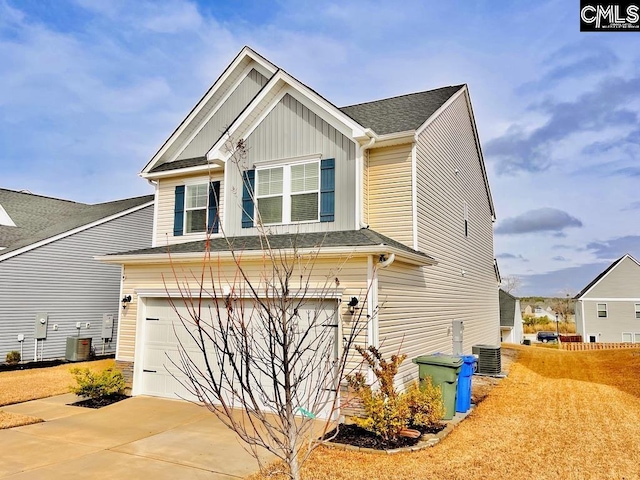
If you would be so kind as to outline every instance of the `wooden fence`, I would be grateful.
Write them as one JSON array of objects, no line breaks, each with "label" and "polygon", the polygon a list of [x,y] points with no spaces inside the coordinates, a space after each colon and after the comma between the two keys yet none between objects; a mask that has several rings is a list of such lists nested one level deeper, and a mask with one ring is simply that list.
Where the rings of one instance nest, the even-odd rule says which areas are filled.
[{"label": "wooden fence", "polygon": [[608,349],[640,349],[640,344],[626,343],[560,343],[560,348],[564,350],[575,351],[603,350]]}]

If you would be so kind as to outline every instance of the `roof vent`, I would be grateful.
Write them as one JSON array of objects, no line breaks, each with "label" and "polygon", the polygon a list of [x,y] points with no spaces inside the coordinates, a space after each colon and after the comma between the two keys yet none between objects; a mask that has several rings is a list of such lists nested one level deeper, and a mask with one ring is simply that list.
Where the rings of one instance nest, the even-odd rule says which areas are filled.
[{"label": "roof vent", "polygon": [[472,353],[478,356],[478,362],[477,373],[484,375],[501,375],[501,347],[499,346],[482,344],[472,346]]}]

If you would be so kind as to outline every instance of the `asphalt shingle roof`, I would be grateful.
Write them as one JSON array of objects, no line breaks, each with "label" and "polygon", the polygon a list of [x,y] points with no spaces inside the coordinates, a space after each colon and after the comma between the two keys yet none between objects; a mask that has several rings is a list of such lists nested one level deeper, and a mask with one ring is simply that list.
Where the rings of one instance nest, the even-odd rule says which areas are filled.
[{"label": "asphalt shingle roof", "polygon": [[0,204],[15,224],[15,227],[0,225],[0,247],[6,247],[0,251],[1,255],[91,223],[155,200],[153,195],[137,197],[92,205],[0,188]]},{"label": "asphalt shingle roof", "polygon": [[198,157],[173,161],[174,162],[165,163],[153,168],[150,172],[159,172],[185,168],[204,165],[208,164],[206,156]]},{"label": "asphalt shingle roof", "polygon": [[413,130],[417,129],[428,119],[453,95],[463,87],[463,85],[457,85],[416,93],[399,96],[340,108],[341,111],[355,120],[361,125],[371,129],[380,135]]},{"label": "asphalt shingle roof", "polygon": [[514,326],[515,313],[516,305],[516,298],[500,288],[499,293],[500,324],[502,326]]},{"label": "asphalt shingle roof", "polygon": [[[406,252],[424,257],[425,261],[433,261],[432,257],[369,229],[362,229],[355,231],[343,231],[308,233],[269,235],[268,237],[271,247],[275,249],[300,248],[328,247],[387,246],[396,248]],[[209,241],[209,252],[240,251],[262,250],[264,237],[260,236],[243,236],[245,237],[217,238]],[[166,246],[142,249],[112,254],[109,255],[136,255],[174,253],[199,253],[205,251],[206,241],[202,240]]]}]

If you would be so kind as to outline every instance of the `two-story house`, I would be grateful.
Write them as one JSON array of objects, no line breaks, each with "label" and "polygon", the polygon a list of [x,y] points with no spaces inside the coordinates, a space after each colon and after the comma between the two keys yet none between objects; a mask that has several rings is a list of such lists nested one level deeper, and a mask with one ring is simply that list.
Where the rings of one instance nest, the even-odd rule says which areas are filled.
[{"label": "two-story house", "polygon": [[[315,308],[335,308],[336,301],[343,306],[355,296],[371,319],[362,342],[379,346],[386,356],[400,351],[410,358],[423,354],[452,351],[451,321],[464,320],[464,350],[470,353],[472,344],[496,344],[500,339],[498,292],[493,250],[494,209],[467,86],[457,85],[339,108],[249,48],[244,48],[141,171],[141,176],[155,184],[154,248],[101,257],[105,261],[123,265],[122,293],[132,298],[121,317],[116,362],[129,373],[133,393],[172,397],[188,395],[167,358],[175,355],[178,341],[171,325],[182,305],[167,298],[186,286],[196,291],[198,275],[223,285],[235,276],[230,242],[249,272],[254,261],[257,273],[264,258],[257,225],[268,228],[270,245],[287,251],[295,240],[297,249],[318,251],[313,276],[321,284],[339,264],[339,295],[317,299]],[[399,373],[404,381],[417,377],[417,367],[407,360]],[[201,267],[206,249],[212,254],[204,273]],[[228,146],[242,143],[245,154],[238,160],[237,150]],[[343,313],[338,320],[337,340],[346,318]],[[207,229],[212,239],[205,242]]]},{"label": "two-story house", "polygon": [[19,351],[23,361],[36,361],[64,358],[67,353],[67,342],[70,337],[83,338],[86,351],[90,338],[96,354],[115,354],[118,315],[122,309],[118,297],[121,285],[121,268],[96,261],[93,257],[116,251],[144,248],[152,244],[154,197],[150,195],[96,204],[87,204],[29,193],[0,188],[0,362],[4,361],[8,352]]},{"label": "two-story house", "polygon": [[620,343],[640,343],[640,264],[632,255],[626,254],[615,261],[595,278],[576,296],[575,315],[577,333],[583,336],[584,341],[590,343],[605,342]]}]

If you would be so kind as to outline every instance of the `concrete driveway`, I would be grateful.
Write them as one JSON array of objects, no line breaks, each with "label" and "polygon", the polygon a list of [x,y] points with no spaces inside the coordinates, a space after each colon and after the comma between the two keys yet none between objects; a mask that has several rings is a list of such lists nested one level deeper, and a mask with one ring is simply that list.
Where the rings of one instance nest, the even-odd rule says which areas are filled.
[{"label": "concrete driveway", "polygon": [[[3,407],[4,411],[26,414],[43,418],[46,422],[0,431],[0,479],[67,479],[78,476],[105,479],[142,478],[155,480],[188,478],[193,479],[224,479],[241,478],[257,470],[257,462],[243,447],[235,433],[226,428],[215,416],[204,408],[187,402],[146,397],[134,397],[98,410],[66,406],[75,400],[75,395],[63,395],[55,397]],[[273,458],[265,453],[262,458],[267,461]]]}]

